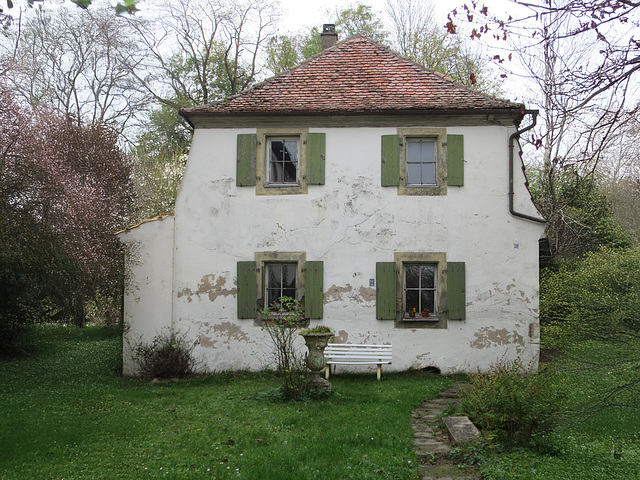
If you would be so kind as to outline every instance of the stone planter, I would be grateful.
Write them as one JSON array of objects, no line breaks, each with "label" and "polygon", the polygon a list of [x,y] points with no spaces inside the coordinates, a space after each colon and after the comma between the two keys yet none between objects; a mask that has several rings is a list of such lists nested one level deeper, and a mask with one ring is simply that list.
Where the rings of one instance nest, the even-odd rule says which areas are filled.
[{"label": "stone planter", "polygon": [[326,360],[324,356],[324,350],[333,335],[332,333],[301,333],[305,341],[307,347],[309,351],[307,359],[307,363],[308,367],[311,372],[311,376],[307,383],[309,390],[317,392],[324,390],[331,391],[331,383],[322,377],[326,364]]}]

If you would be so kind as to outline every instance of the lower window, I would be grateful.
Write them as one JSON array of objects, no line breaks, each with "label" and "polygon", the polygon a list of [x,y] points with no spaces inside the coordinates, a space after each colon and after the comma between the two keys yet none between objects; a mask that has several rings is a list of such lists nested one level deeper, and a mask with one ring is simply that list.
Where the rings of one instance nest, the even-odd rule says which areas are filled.
[{"label": "lower window", "polygon": [[280,297],[287,297],[296,298],[296,288],[297,264],[290,263],[265,264],[265,297],[269,308],[275,304],[280,306]]},{"label": "lower window", "polygon": [[405,317],[428,317],[435,314],[437,307],[436,301],[437,297],[437,265],[429,264],[404,264],[404,313]]}]

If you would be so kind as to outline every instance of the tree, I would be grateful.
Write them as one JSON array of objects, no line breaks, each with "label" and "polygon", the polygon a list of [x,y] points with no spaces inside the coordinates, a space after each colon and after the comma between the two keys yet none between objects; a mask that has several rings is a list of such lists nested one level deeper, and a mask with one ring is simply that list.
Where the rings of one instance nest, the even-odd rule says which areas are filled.
[{"label": "tree", "polygon": [[435,21],[433,5],[422,0],[386,0],[386,12],[392,26],[391,44],[394,49],[417,63],[445,74],[461,84],[482,92],[495,95],[499,94],[501,81],[492,75],[488,60],[484,59],[482,53],[460,37],[450,35]]},{"label": "tree", "polygon": [[[597,0],[593,2],[565,2],[550,0],[543,2],[527,2],[513,1],[513,16],[498,18],[486,7],[474,3],[451,12],[447,26],[449,33],[456,33],[459,23],[471,23],[471,39],[492,40],[495,50],[504,44],[509,54],[499,50],[493,57],[505,76],[519,76],[531,94],[523,97],[528,106],[542,110],[533,136],[525,139],[536,147],[531,163],[541,164],[538,200],[549,222],[550,236],[560,238],[558,232],[569,229],[580,220],[566,214],[566,177],[574,172],[581,178],[593,175],[607,156],[611,156],[618,132],[637,114],[638,104],[630,103],[629,91],[640,67],[640,44],[627,31],[628,27],[638,27],[640,20],[639,3],[614,0]],[[561,242],[555,245],[560,248],[567,243]]]},{"label": "tree", "polygon": [[175,206],[175,202],[184,172],[190,144],[191,134],[178,117],[176,110],[166,105],[162,105],[151,112],[149,120],[145,125],[145,132],[138,136],[131,154],[134,160],[133,173],[136,195],[134,216],[136,221],[142,220],[173,211]]},{"label": "tree", "polygon": [[33,115],[20,108],[11,96],[4,90],[0,103],[0,208],[3,228],[0,233],[1,290],[6,297],[0,309],[0,323],[3,329],[14,331],[30,319],[45,316],[70,320],[80,326],[84,324],[84,303],[99,294],[119,294],[123,274],[120,246],[114,233],[127,222],[132,189],[127,158],[117,145],[118,133],[104,126],[79,124],[77,120],[46,112]]},{"label": "tree", "polygon": [[159,18],[150,21],[139,18],[129,18],[131,23],[141,35],[148,57],[144,65],[145,74],[136,73],[140,87],[152,94],[157,101],[176,109],[188,106],[209,103],[240,92],[255,82],[260,69],[259,61],[265,44],[273,33],[276,16],[275,8],[271,3],[254,0],[238,0],[233,2],[194,0],[181,0],[177,2],[167,0],[159,9]]},{"label": "tree", "polygon": [[55,9],[32,9],[17,20],[18,25],[8,31],[7,38],[0,42],[0,57],[4,57],[4,76],[6,85],[19,96],[24,103],[33,107],[34,112],[42,107],[56,110],[66,115],[73,115],[77,122],[108,124],[119,132],[123,132],[144,110],[148,97],[137,92],[130,72],[136,70],[145,54],[138,46],[132,30],[124,19],[117,16],[110,7],[103,4],[84,10],[63,5]]},{"label": "tree", "polygon": [[[266,67],[274,74],[279,74],[296,66],[301,62],[321,52],[321,30],[315,25],[307,34],[289,35],[281,35],[272,37],[267,46],[267,56]],[[335,23],[337,36],[343,39],[357,34],[365,35],[384,44],[388,35],[381,20],[377,14],[373,12],[370,6],[358,3],[353,6],[335,12]]]}]

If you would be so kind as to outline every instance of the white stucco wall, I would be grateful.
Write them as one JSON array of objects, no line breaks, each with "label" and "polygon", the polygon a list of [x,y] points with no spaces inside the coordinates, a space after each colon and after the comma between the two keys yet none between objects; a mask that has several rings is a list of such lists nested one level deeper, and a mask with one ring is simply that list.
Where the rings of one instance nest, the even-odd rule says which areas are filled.
[{"label": "white stucco wall", "polygon": [[[389,368],[398,370],[436,366],[444,372],[486,370],[494,363],[519,357],[537,367],[538,347],[538,241],[544,226],[508,215],[508,135],[516,130],[497,126],[447,128],[447,134],[464,134],[465,161],[465,187],[449,187],[446,196],[398,196],[396,188],[380,187],[380,135],[395,134],[396,128],[313,128],[309,131],[326,133],[326,185],[311,185],[307,195],[257,196],[255,187],[236,187],[236,138],[238,133],[256,133],[255,129],[196,129],[182,189],[176,204],[172,296],[163,280],[158,287],[145,282],[144,273],[137,280],[138,288],[161,289],[150,295],[157,300],[129,307],[126,320],[146,335],[170,323],[165,315],[153,316],[172,302],[173,327],[200,343],[195,353],[202,358],[210,371],[241,368],[258,369],[271,364],[264,332],[250,320],[238,320],[236,301],[236,262],[253,260],[255,252],[306,252],[306,259],[324,261],[324,318],[311,324],[327,325],[337,332],[339,342],[366,343],[391,343],[394,347],[394,362]],[[393,261],[394,252],[446,252],[448,261],[465,262],[467,314],[465,321],[449,321],[446,329],[395,328],[393,321],[375,320],[375,288],[368,285],[375,276],[376,262]],[[516,205],[525,213],[535,215],[516,155],[515,174]],[[163,252],[159,270],[167,272],[168,231],[159,226],[160,232],[138,233],[136,239],[152,242]],[[144,264],[149,270],[161,257],[150,253]]]},{"label": "white stucco wall", "polygon": [[123,350],[123,374],[128,375],[136,375],[136,365],[132,357],[132,349],[137,342],[150,343],[157,334],[169,332],[171,327],[173,292],[172,284],[173,270],[173,254],[174,216],[165,215],[118,234],[127,247],[127,283],[125,292]]}]

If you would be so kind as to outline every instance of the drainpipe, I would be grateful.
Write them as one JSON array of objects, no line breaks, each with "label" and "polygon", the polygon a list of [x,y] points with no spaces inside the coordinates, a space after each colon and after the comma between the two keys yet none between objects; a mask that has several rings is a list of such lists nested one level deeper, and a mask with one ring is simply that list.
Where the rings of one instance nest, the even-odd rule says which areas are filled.
[{"label": "drainpipe", "polygon": [[546,220],[515,211],[514,206],[514,141],[523,133],[535,127],[537,120],[538,110],[525,110],[524,115],[528,114],[532,115],[532,124],[524,128],[517,131],[510,136],[509,141],[509,211],[511,215],[539,223],[547,224]]}]

